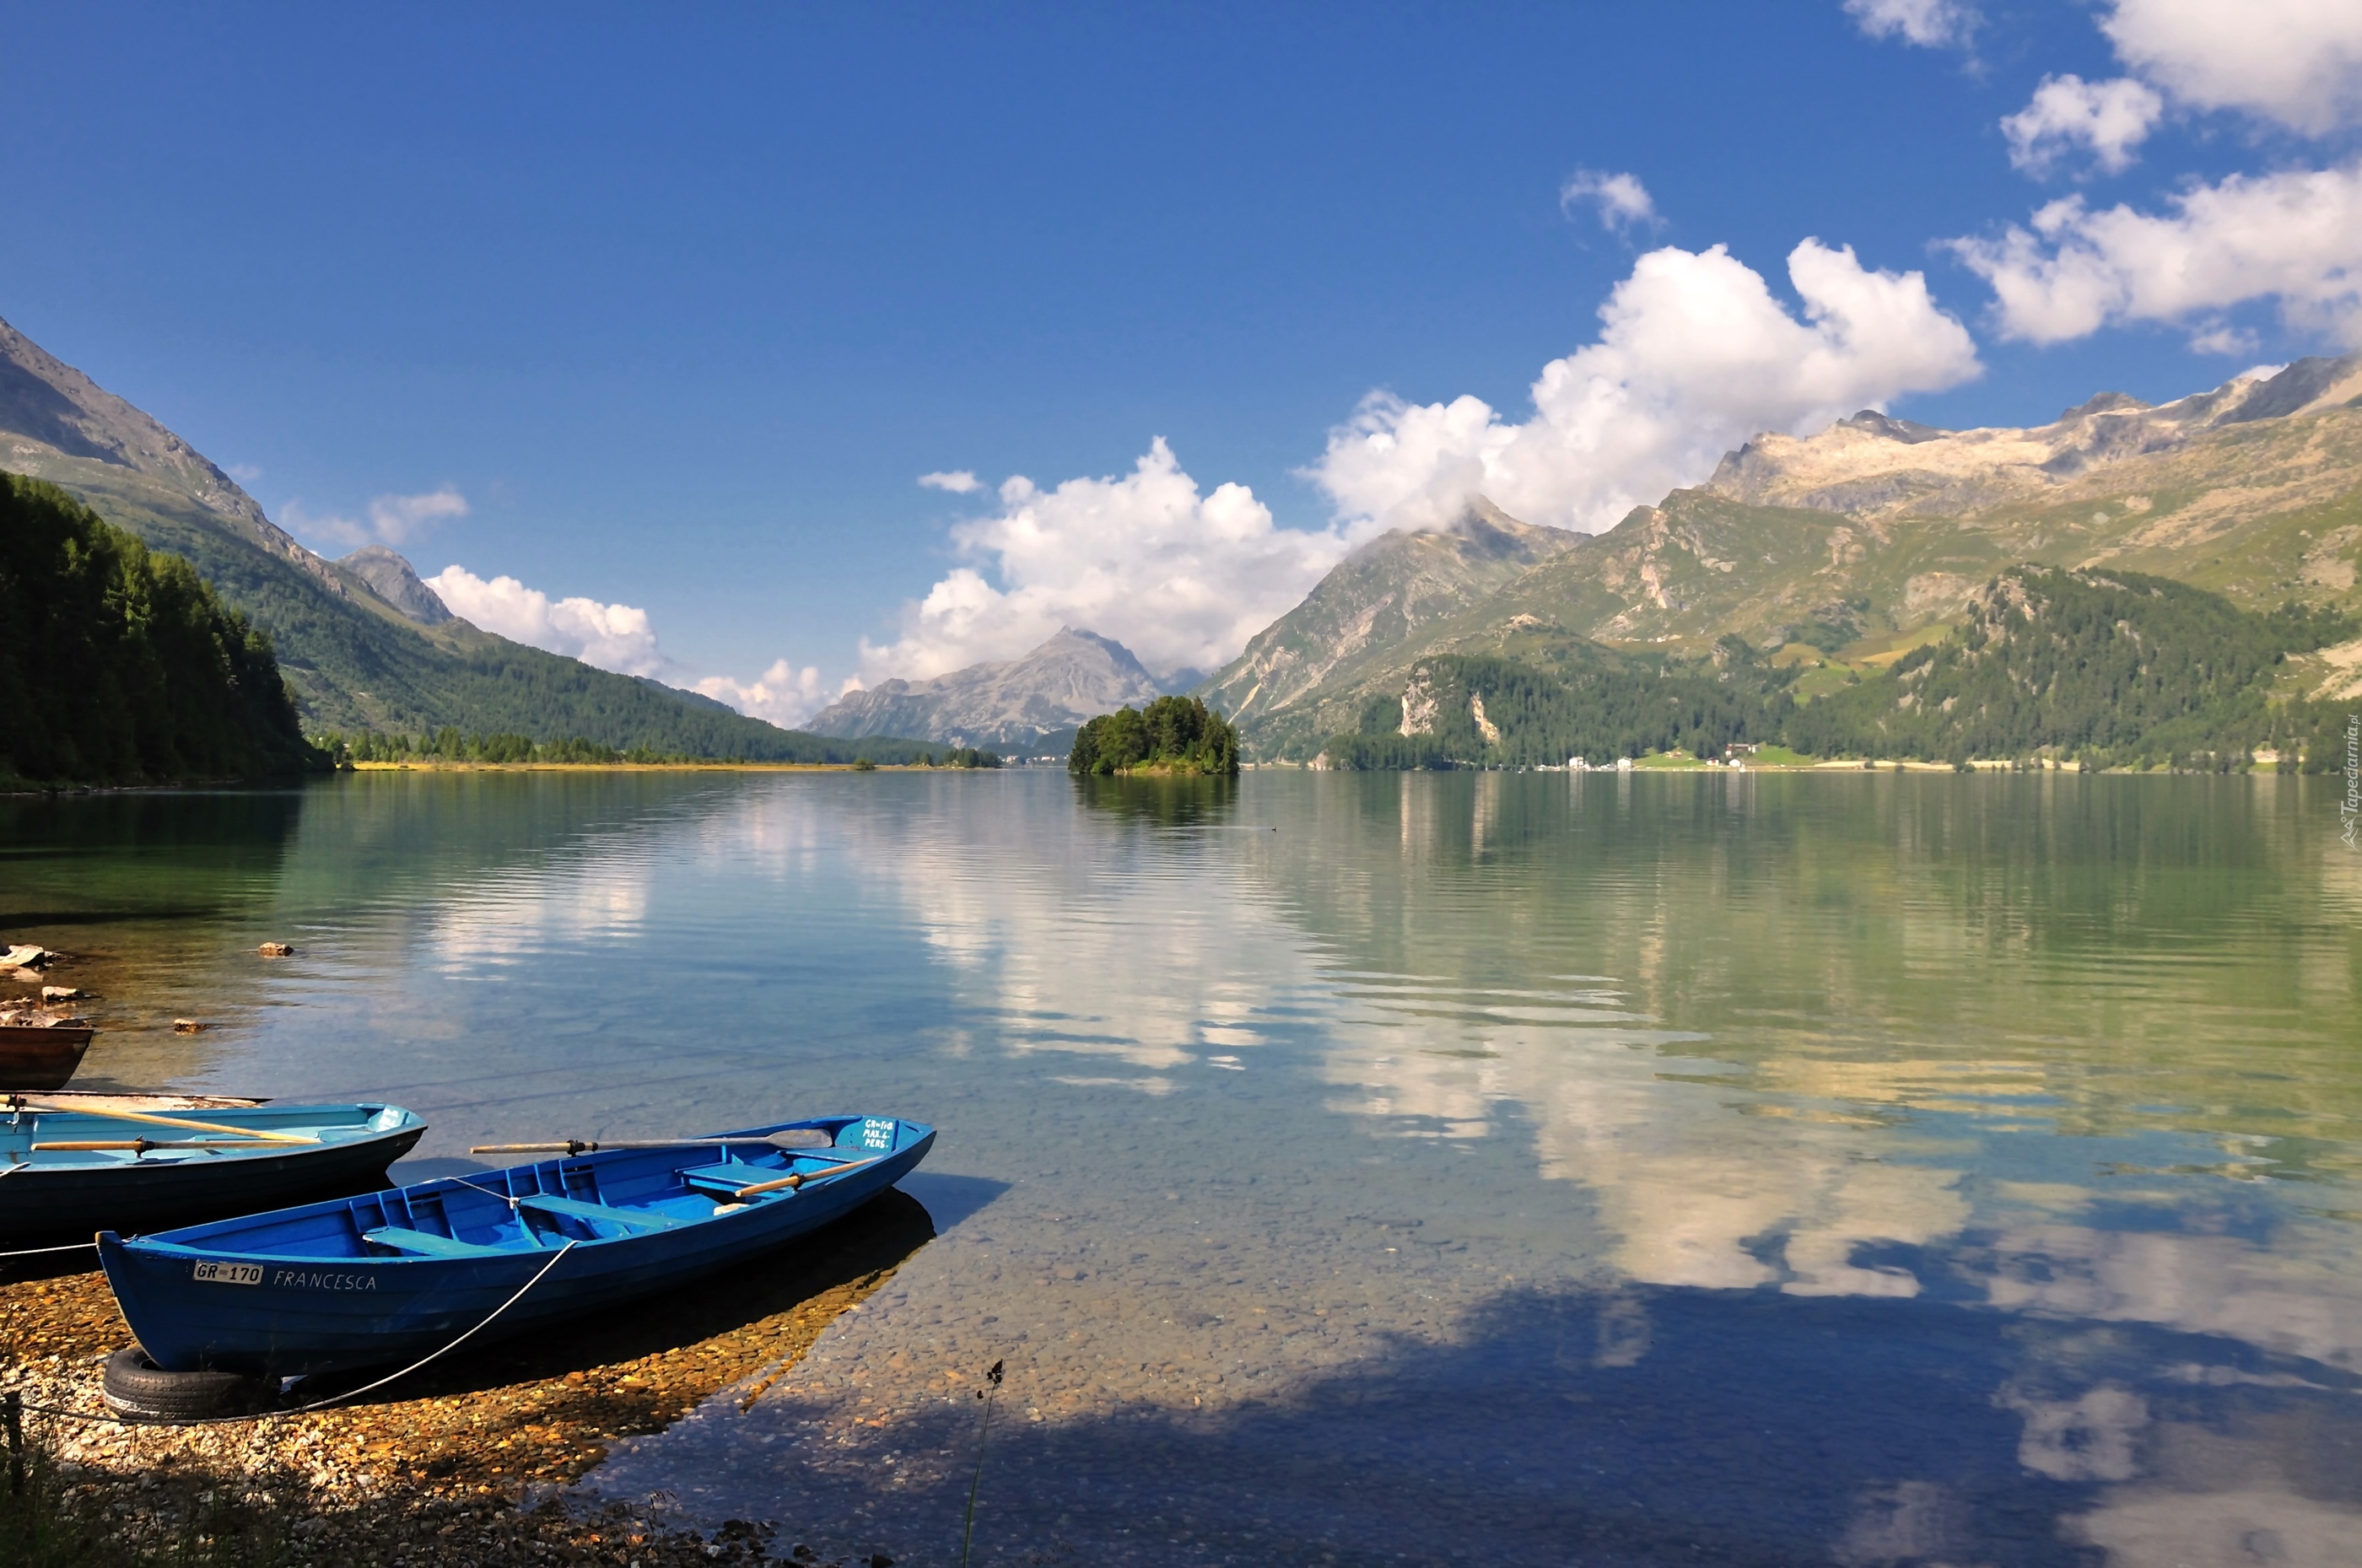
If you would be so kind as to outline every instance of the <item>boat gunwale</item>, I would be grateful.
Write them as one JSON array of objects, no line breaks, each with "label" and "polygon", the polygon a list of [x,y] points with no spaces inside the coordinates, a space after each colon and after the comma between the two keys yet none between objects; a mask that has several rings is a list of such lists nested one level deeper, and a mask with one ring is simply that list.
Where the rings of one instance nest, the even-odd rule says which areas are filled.
[{"label": "boat gunwale", "polygon": [[[936,1130],[933,1125],[898,1118],[897,1147],[884,1150],[845,1148],[859,1159],[791,1187],[756,1194],[734,1203],[718,1203],[707,1215],[685,1217],[680,1225],[655,1232],[626,1229],[624,1234],[469,1243],[482,1248],[480,1256],[453,1257],[362,1253],[341,1254],[277,1253],[169,1239],[178,1232],[231,1227],[311,1211],[323,1219],[339,1210],[357,1222],[352,1206],[392,1193],[429,1197],[460,1189],[513,1209],[517,1201],[552,1194],[504,1194],[459,1176],[438,1176],[364,1193],[175,1228],[168,1231],[116,1237],[122,1247],[157,1256],[231,1258],[292,1267],[446,1264],[476,1267],[504,1259],[528,1260],[551,1256],[568,1243],[578,1250],[615,1242],[647,1242],[759,1215],[778,1206],[771,1201],[829,1189],[930,1141]],[[682,1154],[712,1154],[714,1141],[744,1138],[751,1143],[777,1132],[835,1123],[837,1130],[874,1119],[856,1115],[822,1117],[724,1132],[654,1148],[602,1150],[494,1168],[478,1175],[552,1168],[561,1176],[567,1169],[597,1168],[597,1163],[661,1165],[663,1159]],[[685,1183],[677,1196],[705,1196]],[[780,1151],[783,1154],[819,1154],[827,1151]],[[366,1246],[366,1236],[356,1224],[355,1239]],[[599,1206],[629,1210],[634,1206],[602,1203]],[[903,1142],[905,1129],[916,1134]]]},{"label": "boat gunwale", "polygon": [[[275,1105],[265,1114],[260,1106],[227,1109],[195,1107],[172,1111],[141,1112],[138,1119],[81,1109],[12,1111],[0,1105],[0,1155],[8,1156],[0,1168],[9,1180],[43,1185],[42,1177],[88,1177],[115,1172],[219,1168],[225,1165],[362,1152],[381,1143],[408,1139],[412,1145],[430,1128],[423,1116],[411,1109],[382,1100]],[[100,1123],[159,1143],[174,1131],[155,1119],[177,1116],[199,1123],[226,1114],[257,1121],[256,1132],[283,1132],[308,1128],[324,1134],[308,1143],[275,1139],[250,1144],[226,1143],[215,1148],[157,1149],[162,1159],[145,1150],[38,1150],[32,1145],[47,1132],[65,1143],[98,1131]],[[305,1121],[303,1112],[361,1112],[359,1116],[337,1121],[320,1116]],[[388,1111],[400,1114],[391,1126],[375,1125]]]}]

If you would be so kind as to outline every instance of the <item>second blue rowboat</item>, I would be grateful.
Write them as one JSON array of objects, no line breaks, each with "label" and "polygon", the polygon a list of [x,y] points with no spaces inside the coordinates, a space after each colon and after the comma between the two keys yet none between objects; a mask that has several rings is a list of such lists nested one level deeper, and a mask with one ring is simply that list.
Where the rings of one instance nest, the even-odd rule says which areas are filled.
[{"label": "second blue rowboat", "polygon": [[410,1152],[427,1126],[407,1109],[381,1104],[317,1105],[194,1100],[181,1108],[160,1108],[158,1097],[118,1095],[0,1099],[0,1251],[65,1239],[84,1242],[100,1228],[144,1231],[372,1188],[383,1184],[390,1164]]},{"label": "second blue rowboat", "polygon": [[[499,1316],[487,1333],[506,1335],[649,1295],[747,1259],[839,1217],[889,1188],[924,1159],[934,1129],[889,1117],[828,1117],[738,1131],[678,1144],[592,1152],[127,1240],[101,1234],[99,1254],[116,1300],[146,1355],[166,1372],[216,1370],[279,1378],[414,1362]],[[781,1148],[768,1139],[809,1132],[818,1146]]]}]

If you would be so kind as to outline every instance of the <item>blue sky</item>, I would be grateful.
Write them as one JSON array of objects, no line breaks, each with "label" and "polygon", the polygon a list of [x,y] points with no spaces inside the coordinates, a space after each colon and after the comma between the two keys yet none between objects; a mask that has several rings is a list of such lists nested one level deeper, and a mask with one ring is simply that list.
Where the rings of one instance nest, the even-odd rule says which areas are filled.
[{"label": "blue sky", "polygon": [[[1542,367],[1602,339],[1600,310],[1653,252],[1727,247],[1728,264],[1662,270],[1609,368],[1694,439],[1550,456],[1534,435],[1522,494],[1536,521],[1595,525],[1746,423],[1806,425],[1853,395],[1931,424],[2038,423],[2103,388],[2158,400],[2355,338],[2346,214],[2362,54],[2345,4],[2150,0],[1966,7],[1943,0],[1805,0],[1771,6],[916,7],[0,7],[0,315],[236,469],[273,516],[329,554],[388,536],[425,572],[518,583],[474,603],[486,624],[719,690],[791,720],[842,681],[1017,652],[1049,619],[1084,618],[1165,667],[1218,658],[1352,542],[1385,525],[1422,525],[1456,480],[1358,469],[1330,442],[1374,390],[1396,396],[1341,440],[1408,449],[1425,408],[1480,398],[1491,422],[1452,462],[1508,450]],[[1849,338],[1826,386],[1662,369],[1686,352],[1665,324],[1711,322],[1696,293],[1742,285],[1743,266],[1796,321],[1877,273],[1926,275],[1882,348]],[[1807,237],[1851,251],[1817,298],[1800,297],[1788,258]],[[2198,246],[2231,281],[2159,282],[2172,246]],[[2008,251],[2008,226],[2072,198],[2083,203]],[[2229,15],[2296,63],[2222,41]],[[965,470],[982,487],[961,494],[916,481]],[[1700,377],[1738,400],[1700,413]],[[1992,279],[2032,291],[2000,315]]]}]

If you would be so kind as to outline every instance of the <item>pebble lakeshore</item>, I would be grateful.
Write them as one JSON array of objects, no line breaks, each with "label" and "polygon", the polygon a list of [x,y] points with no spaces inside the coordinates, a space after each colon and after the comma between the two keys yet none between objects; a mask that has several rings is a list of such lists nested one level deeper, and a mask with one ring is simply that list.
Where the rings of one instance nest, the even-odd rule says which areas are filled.
[{"label": "pebble lakeshore", "polygon": [[[461,1353],[344,1407],[211,1425],[165,1426],[107,1420],[97,1394],[105,1356],[132,1339],[98,1271],[0,1282],[0,1388],[22,1397],[28,1441],[47,1454],[70,1506],[137,1551],[167,1551],[226,1531],[272,1539],[292,1561],[365,1564],[700,1563],[767,1556],[868,1566],[891,1551],[800,1552],[792,1520],[732,1520],[707,1538],[646,1507],[579,1505],[562,1495],[624,1438],[658,1431],[724,1390],[751,1408],[843,1312],[869,1297],[933,1232],[923,1209],[892,1191],[858,1212],[781,1252],[592,1324]],[[76,1411],[94,1420],[39,1413],[43,1408]]]}]

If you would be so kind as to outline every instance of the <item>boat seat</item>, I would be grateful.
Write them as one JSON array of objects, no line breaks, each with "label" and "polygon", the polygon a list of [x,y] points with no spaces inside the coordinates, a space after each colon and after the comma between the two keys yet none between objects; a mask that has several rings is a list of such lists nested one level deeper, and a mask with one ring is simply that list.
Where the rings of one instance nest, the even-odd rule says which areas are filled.
[{"label": "boat seat", "polygon": [[727,1196],[748,1185],[778,1178],[790,1173],[788,1169],[737,1162],[724,1162],[702,1166],[684,1168],[677,1174],[691,1190]]},{"label": "boat seat", "polygon": [[[729,1196],[748,1186],[778,1180],[796,1172],[796,1167],[777,1167],[748,1163],[729,1162],[680,1169],[678,1176],[693,1190]],[[873,1155],[839,1150],[824,1151],[794,1151],[798,1155],[828,1154],[829,1157],[819,1168],[803,1173],[812,1175],[826,1171],[840,1164],[852,1164]],[[757,1196],[780,1196],[792,1189],[781,1188],[777,1193]]]},{"label": "boat seat", "polygon": [[503,1249],[404,1228],[387,1226],[363,1231],[363,1241],[401,1251],[434,1257],[471,1257],[499,1253]]},{"label": "boat seat", "polygon": [[659,1231],[673,1229],[679,1221],[660,1215],[549,1195],[519,1196],[515,1200],[517,1207],[568,1216],[586,1220],[609,1220],[630,1229]]}]

